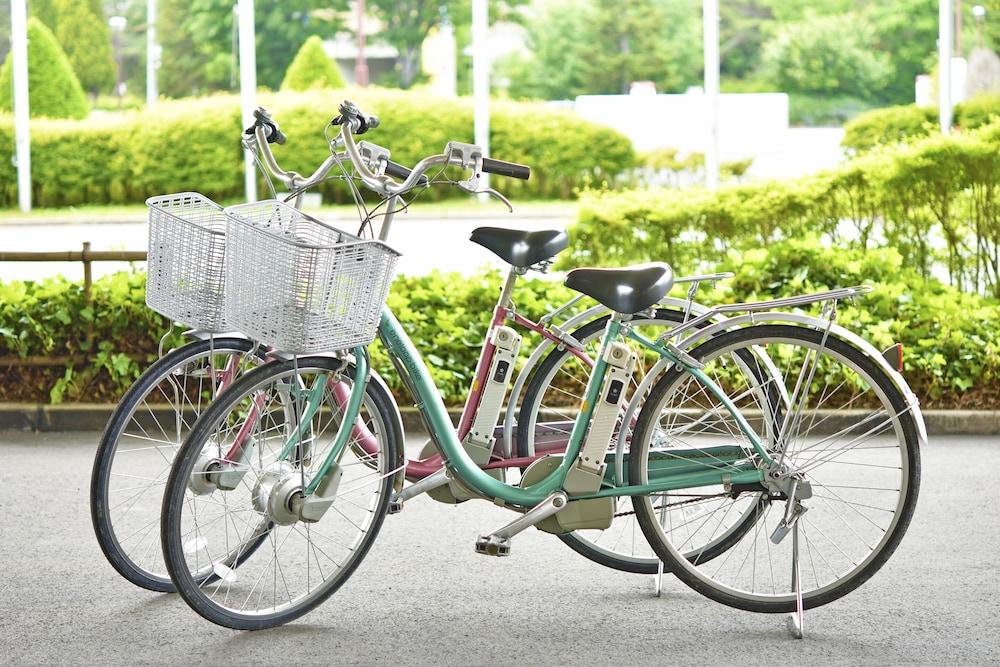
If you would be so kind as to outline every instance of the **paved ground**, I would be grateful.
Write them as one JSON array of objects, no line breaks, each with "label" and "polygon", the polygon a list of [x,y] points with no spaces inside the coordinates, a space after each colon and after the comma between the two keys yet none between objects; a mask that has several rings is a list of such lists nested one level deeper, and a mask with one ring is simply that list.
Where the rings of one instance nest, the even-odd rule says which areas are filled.
[{"label": "paved ground", "polygon": [[[413,275],[425,274],[435,269],[470,273],[482,266],[500,267],[503,263],[488,251],[468,241],[470,232],[478,226],[497,226],[528,230],[551,229],[566,229],[576,220],[573,209],[509,215],[498,206],[492,206],[493,215],[488,217],[452,213],[439,219],[401,213],[396,216],[390,236],[391,245],[403,253],[398,266],[398,273]],[[108,223],[0,225],[0,248],[9,251],[78,251],[84,241],[92,242],[92,250],[146,250],[148,242],[148,225],[141,220]],[[82,279],[83,269],[81,263],[39,262],[33,263],[8,262],[0,264],[0,280],[35,279],[61,274],[72,279]],[[357,215],[350,219],[343,213],[335,215],[321,215],[321,219],[337,224],[350,231],[356,231]],[[101,262],[94,265],[94,277],[127,269],[128,263]]]},{"label": "paved ground", "polygon": [[550,536],[532,530],[517,538],[509,560],[489,559],[473,554],[474,536],[505,522],[509,515],[482,502],[446,507],[425,499],[410,502],[402,515],[388,518],[379,541],[357,573],[334,598],[295,624],[271,631],[241,634],[215,627],[197,617],[176,596],[151,594],[127,584],[105,563],[91,532],[87,495],[95,433],[30,435],[0,432],[0,662],[107,664],[206,662],[274,663],[615,664],[987,664],[1000,662],[1000,499],[992,474],[1000,465],[1000,437],[939,438],[924,450],[924,482],[916,518],[898,553],[872,581],[848,597],[807,615],[808,637],[800,643],[788,638],[782,617],[749,614],[720,606],[668,579],[664,599],[653,598],[650,578],[612,572],[582,559]]}]

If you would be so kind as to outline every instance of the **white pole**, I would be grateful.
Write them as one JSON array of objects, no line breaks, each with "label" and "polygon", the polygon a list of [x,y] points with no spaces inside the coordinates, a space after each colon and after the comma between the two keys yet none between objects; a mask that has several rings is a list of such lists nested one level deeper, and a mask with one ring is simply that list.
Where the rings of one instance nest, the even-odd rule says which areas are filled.
[{"label": "white pole", "polygon": [[706,106],[706,118],[708,126],[708,140],[705,149],[705,186],[713,190],[718,187],[720,162],[718,137],[719,131],[720,56],[719,51],[719,23],[718,0],[703,0],[704,97]]},{"label": "white pole", "polygon": [[29,109],[28,66],[27,12],[25,0],[11,0],[11,49],[13,61],[13,109],[14,113],[18,200],[20,211],[27,212],[31,210],[31,175]]},{"label": "white pole", "polygon": [[[256,107],[256,72],[255,49],[254,0],[238,0],[238,31],[241,104],[243,123],[242,128],[249,127],[253,122],[253,112]],[[249,152],[244,153],[245,168],[245,194],[247,201],[257,201],[256,182],[256,173],[253,159]]]},{"label": "white pole", "polygon": [[939,0],[939,36],[938,40],[939,54],[939,74],[938,87],[940,126],[943,134],[949,134],[952,122],[951,77],[952,47],[952,13],[951,0]]},{"label": "white pole", "polygon": [[[474,128],[474,142],[484,150],[484,156],[489,156],[489,139],[490,117],[489,99],[490,73],[489,54],[487,44],[489,19],[488,14],[488,0],[472,0],[472,44],[473,66]],[[483,174],[480,182],[483,188],[489,187],[489,175]],[[483,193],[480,198],[483,202],[490,197]]]},{"label": "white pole", "polygon": [[146,74],[146,102],[148,107],[154,106],[158,98],[157,69],[158,52],[156,38],[157,0],[147,0],[147,51]]}]

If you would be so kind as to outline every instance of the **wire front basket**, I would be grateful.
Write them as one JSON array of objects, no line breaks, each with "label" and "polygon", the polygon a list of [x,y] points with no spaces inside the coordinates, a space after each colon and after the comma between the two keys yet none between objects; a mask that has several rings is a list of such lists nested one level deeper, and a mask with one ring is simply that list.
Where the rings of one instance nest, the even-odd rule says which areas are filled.
[{"label": "wire front basket", "polygon": [[217,332],[227,330],[224,311],[224,262],[226,239],[226,217],[221,206],[199,193],[185,192],[154,197],[147,200],[149,225],[148,268],[146,303],[153,310],[175,321],[194,328]]},{"label": "wire front basket", "polygon": [[299,354],[336,351],[370,343],[374,339],[399,253],[380,241],[364,240],[336,229],[278,201],[270,200],[227,207],[226,294],[226,316],[229,324],[258,341],[283,351]]}]

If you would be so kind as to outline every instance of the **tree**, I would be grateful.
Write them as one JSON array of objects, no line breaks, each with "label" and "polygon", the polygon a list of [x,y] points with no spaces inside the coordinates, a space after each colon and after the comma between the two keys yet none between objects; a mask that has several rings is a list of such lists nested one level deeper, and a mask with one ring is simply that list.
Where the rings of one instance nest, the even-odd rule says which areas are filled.
[{"label": "tree", "polygon": [[862,21],[872,28],[872,46],[887,55],[890,72],[880,96],[882,101],[896,104],[913,102],[914,98],[915,77],[927,70],[929,62],[933,61],[936,55],[936,42],[938,34],[938,0],[893,0],[889,2],[872,2],[862,14]]},{"label": "tree", "polygon": [[[163,50],[163,63],[170,63],[161,70],[160,84],[164,95],[182,96],[235,87],[238,80],[235,53],[235,20],[233,0],[160,0],[159,33]],[[346,9],[348,0],[259,0],[255,3],[256,15],[257,78],[260,85],[277,89],[297,48],[309,37],[315,35],[331,35],[341,27],[338,10]]]},{"label": "tree", "polygon": [[36,18],[40,21],[54,33],[57,26],[57,13],[55,5],[55,0],[31,0],[29,10],[30,16]]},{"label": "tree", "polygon": [[95,96],[100,92],[109,90],[114,84],[116,73],[112,50],[110,30],[102,15],[96,16],[87,4],[73,0],[56,0],[57,22],[56,37],[64,47],[67,56],[83,88]]},{"label": "tree", "polygon": [[546,99],[568,99],[586,93],[627,93],[631,81],[652,80],[661,91],[679,91],[699,80],[701,64],[700,19],[700,3],[696,0],[588,0],[584,2],[561,0],[546,4],[528,27],[529,57],[515,57],[499,67],[510,80],[510,94],[515,97],[536,97]]},{"label": "tree", "polygon": [[[27,33],[28,37],[29,107],[31,116],[44,116],[58,118],[85,118],[88,113],[87,100],[67,58],[50,30],[38,19],[32,18],[28,20]],[[12,59],[9,54],[0,72],[0,110],[12,110]]]},{"label": "tree", "polygon": [[869,99],[878,99],[892,72],[886,56],[871,49],[873,38],[871,31],[857,16],[848,14],[839,16],[813,16],[798,22],[785,24],[767,44],[763,56],[762,71],[769,82],[783,91],[813,95],[841,95]]},{"label": "tree", "polygon": [[303,91],[315,88],[341,88],[345,86],[345,82],[339,68],[326,54],[323,48],[321,39],[317,36],[312,36],[305,41],[288,68],[281,86],[281,90]]},{"label": "tree", "polygon": [[[377,37],[397,49],[399,61],[397,67],[399,87],[408,88],[417,80],[421,70],[421,49],[424,41],[432,30],[446,17],[456,26],[467,24],[471,19],[471,2],[467,0],[441,0],[435,3],[424,0],[369,0],[368,7],[383,22],[383,29]],[[529,0],[501,0],[490,3],[490,22],[501,20],[518,20],[513,10],[525,4]]]}]

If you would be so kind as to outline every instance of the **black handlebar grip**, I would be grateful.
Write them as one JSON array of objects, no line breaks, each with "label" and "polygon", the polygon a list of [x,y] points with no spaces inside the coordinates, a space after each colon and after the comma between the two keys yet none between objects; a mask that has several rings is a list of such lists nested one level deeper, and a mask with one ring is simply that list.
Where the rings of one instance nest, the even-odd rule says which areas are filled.
[{"label": "black handlebar grip", "polygon": [[488,173],[524,180],[529,180],[531,172],[530,167],[526,165],[487,158],[483,158],[482,163],[482,171]]},{"label": "black handlebar grip", "polygon": [[[385,173],[388,175],[401,180],[408,178],[412,170],[400,164],[390,160],[387,163]],[[422,175],[418,180],[419,185],[425,186],[429,183],[426,175]]]},{"label": "black handlebar grip", "polygon": [[265,129],[269,143],[276,143],[280,145],[285,145],[287,138],[279,128],[277,125],[272,123],[270,127]]}]

